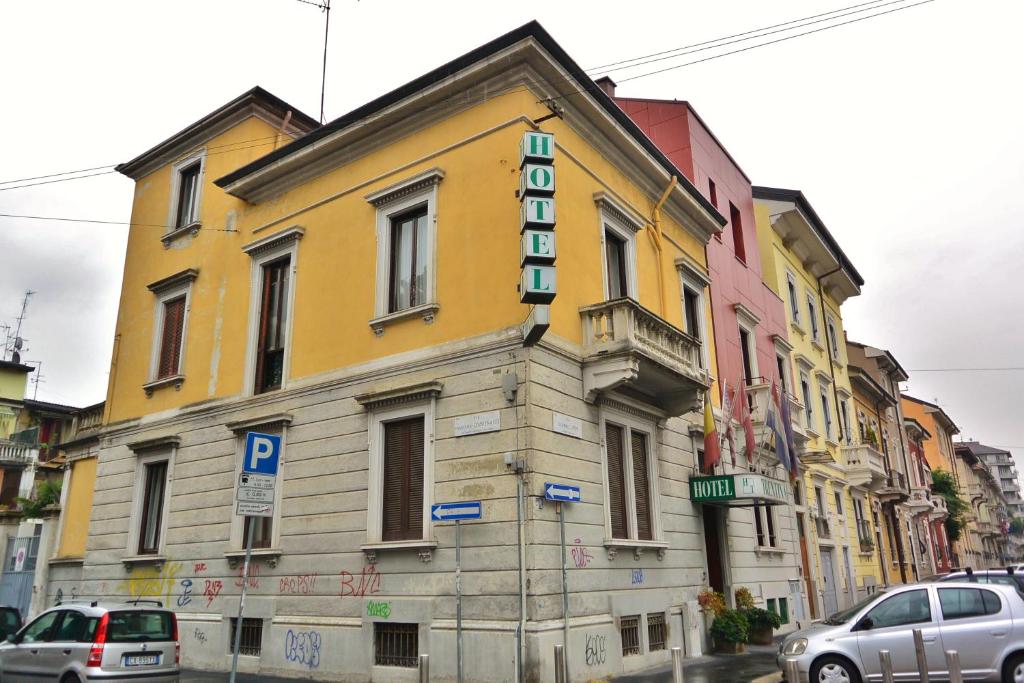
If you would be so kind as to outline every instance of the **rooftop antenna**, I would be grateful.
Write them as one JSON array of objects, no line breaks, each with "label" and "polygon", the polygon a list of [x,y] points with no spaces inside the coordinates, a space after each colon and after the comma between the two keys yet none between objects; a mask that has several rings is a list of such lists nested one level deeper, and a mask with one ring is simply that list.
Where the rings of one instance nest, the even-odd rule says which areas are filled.
[{"label": "rooftop antenna", "polygon": [[41,373],[42,361],[26,361],[26,364],[32,364],[37,366],[36,371],[30,380],[34,385],[33,396],[32,401],[37,400],[39,384],[45,381]]},{"label": "rooftop antenna", "polygon": [[327,57],[330,8],[330,0],[323,0],[322,8],[325,14],[325,26],[324,49],[322,72],[321,102],[320,113],[320,124],[325,123],[324,108]]},{"label": "rooftop antenna", "polygon": [[32,295],[37,292],[31,290],[27,290],[23,299],[21,311],[17,319],[17,324],[14,335],[16,339],[20,337],[21,326],[26,316],[26,312],[29,300]]}]

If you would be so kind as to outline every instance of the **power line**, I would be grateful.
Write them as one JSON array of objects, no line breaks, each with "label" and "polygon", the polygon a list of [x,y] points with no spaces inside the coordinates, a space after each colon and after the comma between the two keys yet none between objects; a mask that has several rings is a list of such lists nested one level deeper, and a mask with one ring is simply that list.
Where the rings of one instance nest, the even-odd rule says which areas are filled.
[{"label": "power line", "polygon": [[770,29],[843,11],[880,2],[882,0],[872,0],[872,1],[842,8],[828,12],[804,17],[743,32],[679,47],[623,60],[585,69],[588,73],[651,57],[658,56],[681,50],[697,47]]},{"label": "power line", "polygon": [[[163,224],[154,224],[134,222],[115,221],[81,218],[59,217],[0,213],[0,218],[11,218],[37,220],[82,223],[86,223],[116,225],[123,225],[133,227],[152,227],[161,228],[165,230],[171,230],[170,226]],[[212,228],[204,226],[200,228],[205,231],[210,231],[234,233],[239,232],[237,230],[218,228]]]},{"label": "power line", "polygon": [[93,177],[115,173],[114,169],[66,178],[58,178],[50,180],[7,187],[0,187],[0,192],[5,191],[51,184]]},{"label": "power line", "polygon": [[0,181],[0,185],[41,179],[86,172],[112,168],[117,164],[110,164],[108,165],[98,166],[94,167],[70,171],[30,177],[8,180],[4,181]]},{"label": "power line", "polygon": [[[722,39],[679,48],[666,52],[675,52],[666,56],[658,56],[666,53],[658,53],[649,56],[653,58],[640,61],[634,58],[635,63],[602,70],[604,72],[610,72],[633,68],[644,65],[676,58],[685,55],[719,48],[734,44],[748,41],[824,22],[830,22],[836,19],[861,13],[876,10],[891,5],[906,2],[906,0],[890,0],[881,4],[875,4],[880,0],[875,0],[871,7],[862,8],[841,14],[835,14],[849,8],[845,8],[829,13],[835,15],[801,24],[773,30],[766,30],[774,27],[768,27],[749,33],[757,33],[757,35],[751,35],[720,43]],[[796,20],[796,22],[786,22],[790,24],[804,20]],[[861,7],[859,4],[851,7]],[[742,36],[747,34],[737,34]],[[707,43],[717,43],[712,45]],[[696,49],[686,49],[692,47]]]},{"label": "power line", "polygon": [[1024,367],[1020,366],[1010,366],[1008,367],[989,367],[967,368],[935,368],[913,369],[907,371],[912,373],[917,372],[977,372],[1000,371],[1024,371]]}]

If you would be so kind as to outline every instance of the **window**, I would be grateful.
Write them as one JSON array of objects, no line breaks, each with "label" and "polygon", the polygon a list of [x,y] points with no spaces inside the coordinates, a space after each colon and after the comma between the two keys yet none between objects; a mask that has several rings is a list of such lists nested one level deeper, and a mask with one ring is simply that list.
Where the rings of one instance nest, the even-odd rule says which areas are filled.
[{"label": "window", "polygon": [[776,598],[768,598],[766,601],[766,610],[774,614],[777,614]]},{"label": "window", "polygon": [[[261,655],[262,643],[263,620],[258,618],[243,618],[238,643],[238,655],[259,657]],[[237,628],[237,618],[230,618],[229,655],[234,653],[236,644],[235,635]]]},{"label": "window", "polygon": [[808,316],[812,341],[820,341],[820,332],[817,314],[816,301],[815,297],[809,293],[807,294]]},{"label": "window", "polygon": [[270,548],[272,544],[272,529],[273,517],[256,517],[246,516],[244,520],[242,536],[242,542],[246,543],[249,537],[250,525],[255,524],[253,531],[252,548],[257,549],[263,549]]},{"label": "window", "polygon": [[709,198],[710,203],[717,208],[718,204],[717,190],[715,182],[709,176],[708,180]]},{"label": "window", "polygon": [[158,554],[160,548],[168,465],[166,460],[143,463],[143,493],[139,532],[138,555]]},{"label": "window", "polygon": [[163,323],[162,327],[158,367],[156,379],[161,379],[180,374],[180,361],[185,312],[186,297],[182,296],[163,303]]},{"label": "window", "polygon": [[72,610],[68,610],[63,613],[64,615],[58,630],[53,639],[58,642],[82,642],[91,641],[91,637],[98,622],[95,618],[91,619],[80,612]]},{"label": "window", "polygon": [[813,405],[811,399],[811,395],[810,382],[809,378],[805,373],[801,372],[801,376],[800,380],[802,396],[804,406],[805,428],[813,431],[814,425]]},{"label": "window", "polygon": [[931,620],[930,608],[927,589],[920,589],[903,592],[886,599],[874,608],[866,616],[872,620],[872,629],[900,626],[919,623],[925,623]]},{"label": "window", "polygon": [[626,242],[610,231],[606,229],[605,234],[605,269],[608,286],[608,300],[628,296],[628,286],[627,265]]},{"label": "window", "polygon": [[647,614],[648,640],[648,651],[654,651],[666,649],[666,630],[665,617],[664,613]]},{"label": "window", "polygon": [[819,388],[824,426],[824,431],[826,439],[832,440],[834,437],[831,410],[828,394],[828,388],[822,384]]},{"label": "window", "polygon": [[731,202],[729,203],[731,228],[734,245],[734,251],[737,258],[744,263],[746,263],[746,256],[741,215],[738,209]]},{"label": "window", "polygon": [[622,648],[622,656],[641,655],[641,649],[639,623],[639,615],[634,616],[625,616],[620,618],[620,633]]},{"label": "window", "polygon": [[844,510],[841,491],[837,490],[834,491],[834,495],[836,510],[836,515],[839,517],[844,517]]},{"label": "window", "polygon": [[384,424],[384,448],[382,512],[382,541],[423,539],[424,455],[424,419],[422,415]]},{"label": "window", "polygon": [[178,171],[178,182],[177,201],[174,228],[183,228],[199,221],[198,202],[202,163],[197,161]]},{"label": "window", "polygon": [[389,666],[413,668],[417,667],[419,650],[418,645],[418,624],[402,623],[374,622],[374,664],[378,666]]},{"label": "window", "polygon": [[655,539],[653,490],[651,478],[652,462],[649,433],[641,430],[634,426],[605,421],[605,448],[608,504],[611,539],[651,540]]},{"label": "window", "polygon": [[684,286],[684,315],[686,327],[686,332],[699,340],[701,339],[701,331],[700,320],[702,311],[700,305],[700,295],[687,286]]},{"label": "window", "polygon": [[421,305],[427,302],[427,282],[428,246],[427,225],[428,217],[427,206],[424,204],[406,213],[390,218],[390,260],[388,280],[388,314]]},{"label": "window", "polygon": [[787,358],[781,354],[777,354],[776,356],[779,381],[780,382],[781,400],[786,400],[786,397],[790,390],[789,387],[790,382],[789,377],[789,362]]},{"label": "window", "polygon": [[842,434],[840,435],[843,441],[847,444],[853,443],[852,442],[849,419],[849,404],[847,399],[840,399],[840,414]]},{"label": "window", "polygon": [[832,359],[836,362],[840,362],[840,349],[838,339],[837,322],[831,315],[829,315],[826,323],[827,327],[828,341],[830,345],[832,355]]},{"label": "window", "polygon": [[57,619],[62,612],[55,610],[50,612],[45,613],[39,617],[22,631],[21,639],[21,643],[49,642],[53,637]]},{"label": "window", "polygon": [[765,548],[774,548],[778,547],[778,541],[775,530],[776,526],[773,507],[765,505],[756,505],[752,507],[755,523],[755,531],[758,547]]},{"label": "window", "polygon": [[787,286],[792,322],[797,325],[801,325],[799,301],[795,276],[792,273],[787,271]]},{"label": "window", "polygon": [[952,620],[996,614],[1001,610],[1001,601],[997,594],[988,590],[968,588],[939,588],[938,593],[943,619]]},{"label": "window", "polygon": [[708,283],[707,276],[695,267],[685,264],[679,264],[678,269],[680,274],[682,295],[683,313],[683,321],[685,325],[685,332],[700,342],[701,350],[698,359],[701,367],[705,369],[708,365],[705,327],[705,314],[704,293]]},{"label": "window", "polygon": [[783,597],[778,598],[779,616],[783,625],[788,624],[789,621],[788,598]]},{"label": "window", "polygon": [[752,334],[747,330],[741,327],[739,331],[740,347],[741,351],[745,383],[749,386],[752,382],[755,375],[754,366],[754,351],[752,347]]},{"label": "window", "polygon": [[0,483],[0,506],[4,506],[11,507],[16,505],[20,490],[21,470],[9,469],[4,469],[0,475],[3,479]]},{"label": "window", "polygon": [[287,335],[287,320],[289,316],[289,286],[291,266],[291,257],[285,257],[263,265],[261,269],[261,284],[260,314],[258,325],[254,393],[261,393],[282,388],[284,376],[285,350]]}]

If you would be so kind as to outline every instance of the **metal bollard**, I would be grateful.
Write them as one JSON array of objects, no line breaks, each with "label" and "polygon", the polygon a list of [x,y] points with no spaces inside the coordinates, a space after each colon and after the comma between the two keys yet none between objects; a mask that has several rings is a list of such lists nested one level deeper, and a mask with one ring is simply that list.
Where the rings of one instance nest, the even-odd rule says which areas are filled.
[{"label": "metal bollard", "polygon": [[890,652],[889,650],[879,650],[879,656],[883,683],[894,683],[893,675],[893,671]]},{"label": "metal bollard", "polygon": [[963,683],[958,651],[954,650],[947,650],[945,654],[948,671],[949,671],[950,683]]},{"label": "metal bollard", "polygon": [[673,683],[684,683],[682,657],[682,650],[679,646],[671,648],[672,658],[672,677]]},{"label": "metal bollard", "polygon": [[565,671],[564,650],[562,645],[555,645],[554,648],[554,677],[555,683],[565,683]]},{"label": "metal bollard", "polygon": [[919,628],[912,631],[913,636],[920,683],[930,683],[928,669],[927,661],[922,632]]},{"label": "metal bollard", "polygon": [[429,654],[419,654],[419,683],[429,683]]},{"label": "metal bollard", "polygon": [[800,683],[800,676],[798,662],[796,659],[785,660],[785,677],[786,683]]}]

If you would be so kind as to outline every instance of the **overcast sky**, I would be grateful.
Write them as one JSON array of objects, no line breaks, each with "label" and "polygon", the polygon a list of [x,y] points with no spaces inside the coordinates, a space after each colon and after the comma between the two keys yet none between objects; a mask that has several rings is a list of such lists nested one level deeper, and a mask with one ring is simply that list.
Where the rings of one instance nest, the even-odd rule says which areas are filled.
[{"label": "overcast sky", "polygon": [[[937,1],[843,27],[620,84],[619,95],[689,100],[756,184],[802,189],[865,278],[864,294],[843,307],[850,338],[891,350],[908,370],[1022,366],[1022,296],[1024,143],[1019,82],[1024,53],[1018,30],[1024,18],[1021,2]],[[294,0],[178,0],[174,2],[9,2],[0,7],[1,129],[0,181],[124,162],[258,83],[313,116],[318,115],[323,28],[321,10]],[[721,0],[711,3],[596,2],[506,3],[371,0],[333,0],[326,105],[331,119],[535,17],[585,69],[853,5],[858,0]],[[38,398],[84,406],[104,397],[126,240],[127,227],[0,218],[0,323],[13,321],[25,289],[34,289],[22,335],[29,340],[26,359],[43,362]],[[1024,372],[912,372],[910,393],[943,404],[967,436],[1024,453],[1024,426],[1017,398]],[[118,174],[0,192],[0,213],[128,221],[133,183]],[[615,80],[785,36],[781,34],[610,74]],[[878,13],[913,4],[880,0]]]}]

